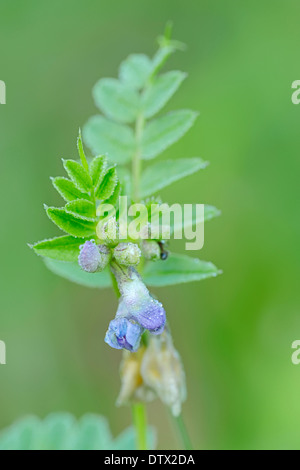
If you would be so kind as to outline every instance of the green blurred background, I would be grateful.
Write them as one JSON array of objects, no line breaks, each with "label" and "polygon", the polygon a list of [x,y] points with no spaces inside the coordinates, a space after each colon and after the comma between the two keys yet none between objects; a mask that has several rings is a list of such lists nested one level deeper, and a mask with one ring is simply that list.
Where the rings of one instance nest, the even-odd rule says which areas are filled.
[{"label": "green blurred background", "polygon": [[[200,156],[212,163],[208,169],[160,193],[169,202],[203,202],[215,205],[222,210],[222,217],[206,225],[206,244],[199,257],[213,262],[225,272],[217,279],[154,291],[166,306],[176,345],[182,355],[186,368],[189,396],[183,410],[196,448],[300,448],[300,368],[291,364],[291,343],[300,337],[300,265],[299,234],[300,108],[291,103],[291,83],[299,78],[300,4],[295,1],[218,1],[130,0],[124,1],[78,0],[0,0],[0,78],[7,84],[7,105],[0,108],[1,196],[1,304],[0,337],[7,344],[7,366],[0,366],[0,429],[29,412],[44,417],[48,412],[64,410],[79,416],[89,411],[107,415],[115,435],[130,423],[130,411],[126,408],[117,409],[114,404],[119,388],[118,368],[121,354],[107,347],[103,340],[106,327],[117,307],[113,292],[92,290],[74,285],[53,275],[25,244],[54,235],[58,232],[44,214],[42,203],[60,204],[48,178],[62,173],[61,159],[76,156],[75,142],[78,130],[95,111],[90,89],[101,76],[116,76],[119,63],[131,52],[155,53],[155,37],[162,33],[167,19],[174,22],[174,37],[188,44],[188,52],[175,54],[167,66],[187,71],[189,77],[169,105],[168,109],[191,108],[201,112],[195,127],[180,142],[165,152],[162,158]],[[159,448],[175,448],[178,444],[162,405],[157,402],[149,406],[149,422],[158,427]],[[176,242],[176,249],[184,250],[184,242]]]}]

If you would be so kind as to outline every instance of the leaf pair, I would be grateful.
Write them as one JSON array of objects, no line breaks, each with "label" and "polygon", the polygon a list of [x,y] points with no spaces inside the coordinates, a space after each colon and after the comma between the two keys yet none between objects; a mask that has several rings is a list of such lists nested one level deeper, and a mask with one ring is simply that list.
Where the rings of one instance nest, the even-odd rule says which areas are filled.
[{"label": "leaf pair", "polygon": [[[132,159],[136,149],[136,142],[133,130],[129,127],[121,124],[110,121],[102,116],[94,116],[89,120],[84,129],[84,136],[87,144],[95,154],[101,152],[107,153],[113,159],[118,163],[126,163]],[[189,110],[176,111],[171,112],[146,124],[141,141],[141,158],[146,159],[153,159],[182,137],[192,126],[198,114]]]},{"label": "leaf pair", "polygon": [[[143,273],[143,278],[148,286],[152,286],[159,287],[201,280],[216,276],[221,272],[211,263],[202,261],[183,255],[172,254],[166,261],[154,263],[150,262],[147,264]],[[45,262],[48,268],[56,274],[70,281],[87,287],[98,288],[104,288],[111,287],[111,279],[108,269],[99,273],[90,274],[82,271],[76,262],[72,263],[68,263],[46,258]]]},{"label": "leaf pair", "polygon": [[[78,258],[80,245],[84,243],[85,239],[90,238],[93,236],[94,225],[87,225],[83,228],[81,224],[74,236],[63,236],[41,241],[31,246],[38,255],[61,261],[72,262],[76,262]],[[207,221],[219,215],[220,213],[217,209],[212,206],[205,206],[204,215],[204,220]],[[48,208],[49,216],[54,217],[56,222],[60,224],[65,223],[65,219],[58,221],[57,217],[63,217],[60,209]],[[184,219],[183,228],[187,228],[193,226],[202,221],[197,219],[193,213],[191,219]],[[173,232],[181,228],[181,227],[175,225],[171,227]],[[78,235],[78,233],[82,233],[85,229],[85,235]],[[65,226],[66,231],[70,229],[69,227]],[[72,230],[75,231],[74,226],[72,226]],[[92,227],[91,233],[89,231],[90,227]],[[71,206],[68,203],[66,208]],[[79,201],[75,201],[76,204]]]},{"label": "leaf pair", "polygon": [[152,117],[162,109],[177,90],[186,76],[183,72],[177,71],[171,71],[162,75],[152,82],[145,88],[145,92],[141,95],[128,83],[123,83],[117,79],[105,78],[98,81],[93,90],[93,94],[96,105],[103,113],[108,118],[121,123],[130,124],[134,122],[140,113],[143,113],[144,117],[148,119]]}]

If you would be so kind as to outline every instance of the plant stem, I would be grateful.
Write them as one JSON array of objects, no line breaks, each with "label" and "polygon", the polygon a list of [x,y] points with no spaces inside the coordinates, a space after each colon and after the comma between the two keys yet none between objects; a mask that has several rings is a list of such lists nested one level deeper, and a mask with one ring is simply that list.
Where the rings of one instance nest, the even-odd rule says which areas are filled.
[{"label": "plant stem", "polygon": [[133,158],[132,170],[133,190],[133,199],[138,202],[140,198],[140,188],[141,166],[141,143],[144,126],[144,118],[142,114],[140,114],[137,119],[136,124],[135,130],[136,150],[135,154]]},{"label": "plant stem", "polygon": [[120,299],[120,293],[118,287],[117,282],[114,275],[113,274],[111,270],[110,271],[109,270],[111,279],[112,283],[112,286],[115,293],[118,299],[119,297]]},{"label": "plant stem", "polygon": [[147,450],[147,423],[146,408],[144,404],[142,403],[137,403],[132,405],[132,409],[133,421],[136,429],[137,441],[137,446],[138,450]]},{"label": "plant stem", "polygon": [[187,429],[183,420],[182,415],[177,416],[179,417],[173,417],[175,416],[171,415],[173,421],[176,425],[178,435],[179,435],[185,450],[193,450],[193,448]]}]

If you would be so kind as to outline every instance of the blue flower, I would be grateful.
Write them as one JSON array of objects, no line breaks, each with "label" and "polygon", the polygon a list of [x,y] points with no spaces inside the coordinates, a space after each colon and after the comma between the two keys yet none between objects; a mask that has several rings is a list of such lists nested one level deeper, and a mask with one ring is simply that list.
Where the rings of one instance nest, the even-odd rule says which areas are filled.
[{"label": "blue flower", "polygon": [[110,322],[108,330],[105,337],[105,342],[110,346],[116,349],[126,349],[131,352],[134,352],[138,350],[140,344],[141,336],[144,330],[140,325],[124,317],[117,317]]},{"label": "blue flower", "polygon": [[115,319],[110,322],[108,330],[105,337],[105,342],[115,349],[126,349],[132,352],[136,352],[140,344],[141,337],[145,329],[154,335],[159,335],[164,331],[166,320],[166,314],[162,304],[153,298],[137,272],[133,267],[120,266],[112,262],[111,267],[112,271],[116,278],[121,296]]},{"label": "blue flower", "polygon": [[122,269],[116,269],[114,265],[112,269],[115,275],[122,298],[122,309],[127,310],[125,314],[127,318],[131,318],[153,334],[161,334],[164,328],[166,321],[166,314],[162,304],[152,297],[136,270],[131,267],[126,270]]}]

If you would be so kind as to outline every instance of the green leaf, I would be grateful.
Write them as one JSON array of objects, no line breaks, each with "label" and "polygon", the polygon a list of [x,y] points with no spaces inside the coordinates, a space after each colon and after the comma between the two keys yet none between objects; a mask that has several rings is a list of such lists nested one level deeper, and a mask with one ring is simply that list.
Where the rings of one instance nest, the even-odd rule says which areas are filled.
[{"label": "green leaf", "polygon": [[158,73],[169,57],[172,54],[178,50],[185,50],[186,47],[184,43],[176,40],[170,40],[170,38],[160,37],[158,41],[160,45],[160,47],[154,56],[152,62],[152,72],[151,77]]},{"label": "green leaf", "polygon": [[79,253],[79,247],[83,244],[85,240],[81,238],[77,238],[70,236],[64,236],[41,241],[30,246],[37,254],[46,257],[53,259],[70,262],[73,261],[77,261]]},{"label": "green leaf", "polygon": [[12,426],[8,428],[0,434],[0,450],[33,450],[36,441],[40,432],[40,423],[39,419],[33,416],[29,416],[19,420]]},{"label": "green leaf", "polygon": [[[18,421],[0,433],[0,450],[136,450],[136,435],[135,430],[131,427],[125,430],[115,439],[113,438],[106,418],[96,415],[90,414],[84,415],[81,419],[77,420],[72,414],[59,412],[61,413],[52,413],[42,420],[34,416],[29,416]],[[153,428],[147,428],[148,448],[154,448],[155,434]]]},{"label": "green leaf", "polygon": [[143,54],[131,54],[126,60],[121,63],[119,72],[119,76],[122,82],[128,86],[136,89],[140,89],[144,87],[152,71],[152,62],[149,57]]},{"label": "green leaf", "polygon": [[45,446],[47,450],[62,450],[71,449],[73,446],[73,442],[72,442],[77,425],[75,417],[68,413],[51,413],[46,417],[41,426],[41,432],[39,438],[41,448],[45,448]]},{"label": "green leaf", "polygon": [[159,49],[155,55],[153,59],[153,63],[154,73],[158,73],[156,72],[163,66],[165,62],[171,54],[178,50],[185,50],[186,47],[184,43],[176,40],[171,40],[172,30],[172,23],[168,22],[165,29],[164,35],[158,37]]},{"label": "green leaf", "polygon": [[182,159],[160,161],[150,166],[143,172],[141,180],[141,197],[149,196],[178,180],[205,168],[209,164],[200,158],[188,158]]},{"label": "green leaf", "polygon": [[106,78],[108,79],[101,79],[95,86],[93,90],[93,95],[96,104],[103,113],[109,118],[122,123],[130,123],[134,122],[139,112],[140,106],[140,99],[138,94],[129,86],[127,86],[115,79]]},{"label": "green leaf", "polygon": [[215,207],[214,206],[206,205],[205,204],[204,213],[204,221],[206,222],[212,220],[212,219],[221,215],[221,211]]},{"label": "green leaf", "polygon": [[91,149],[94,154],[100,154],[107,153],[110,160],[119,163],[126,163],[131,159],[134,152],[135,146],[134,134],[132,129],[126,126],[112,122],[101,116],[94,116],[88,120],[84,128],[83,134],[87,146]]},{"label": "green leaf", "polygon": [[155,263],[148,263],[145,268],[143,275],[143,278],[149,286],[157,286],[157,287],[203,280],[208,278],[217,276],[220,272],[212,263],[201,261],[198,259],[189,257],[185,255],[171,254],[166,261],[159,261]]},{"label": "green leaf", "polygon": [[66,201],[72,201],[76,199],[80,199],[82,198],[89,199],[89,195],[81,192],[75,185],[73,182],[66,178],[62,177],[58,177],[54,178],[51,178],[52,183],[54,187],[59,193],[63,198]]},{"label": "green leaf", "polygon": [[103,180],[98,189],[96,192],[96,198],[100,200],[106,200],[111,197],[114,191],[118,181],[117,171],[115,167],[111,167],[106,173]]},{"label": "green leaf", "polygon": [[162,67],[165,63],[171,54],[175,52],[175,51],[174,47],[165,45],[167,46],[159,48],[155,55],[154,56],[152,62],[152,76],[153,76],[158,73],[158,72]]},{"label": "green leaf", "polygon": [[108,269],[101,272],[93,273],[88,273],[82,270],[79,265],[75,262],[71,263],[49,259],[45,257],[45,263],[48,268],[54,273],[70,281],[83,286],[94,288],[104,288],[111,287],[111,281],[110,274]]},{"label": "green leaf", "polygon": [[87,161],[83,147],[81,132],[81,130],[79,130],[79,135],[77,139],[77,147],[79,156],[82,164],[85,170],[88,172],[88,170],[89,170]]},{"label": "green leaf", "polygon": [[92,219],[96,217],[95,209],[95,205],[91,202],[84,199],[77,199],[77,200],[70,202],[66,204],[65,209],[68,212],[76,214],[82,216],[86,218]]},{"label": "green leaf", "polygon": [[83,238],[91,236],[95,234],[95,228],[96,224],[95,221],[82,217],[76,214],[69,213],[63,208],[46,207],[47,214],[52,221],[61,229],[70,235],[77,237],[83,237]]},{"label": "green leaf", "polygon": [[154,120],[147,124],[144,133],[142,143],[142,155],[144,159],[151,159],[155,157],[181,138],[192,126],[198,114],[189,110],[182,110],[180,111],[175,111]]},{"label": "green leaf", "polygon": [[72,160],[63,160],[63,164],[66,171],[67,171],[68,175],[75,185],[79,190],[86,193],[90,191],[92,186],[92,181],[90,176],[83,166],[79,162]]},{"label": "green leaf", "polygon": [[95,188],[99,188],[98,187],[102,181],[106,171],[107,165],[107,158],[104,154],[100,156],[96,156],[92,161],[90,165],[90,173],[92,178],[93,184]]},{"label": "green leaf", "polygon": [[[192,210],[192,216],[188,218],[186,214],[185,213],[184,219],[180,224],[174,223],[172,227],[171,228],[171,233],[173,233],[177,231],[179,231],[183,228],[185,228],[196,227],[194,226],[203,222],[203,217],[197,217],[197,215],[196,210]],[[210,221],[212,219],[220,215],[221,212],[216,208],[212,206],[206,205],[204,207],[204,222]],[[184,213],[183,210],[183,206],[182,209],[182,214]],[[194,204],[194,209],[195,209],[196,206]]]},{"label": "green leaf", "polygon": [[144,112],[145,117],[149,118],[161,110],[177,90],[184,79],[185,79],[186,75],[185,73],[178,71],[171,71],[160,76],[152,82],[151,86],[147,88],[142,101],[142,105]]},{"label": "green leaf", "polygon": [[115,207],[118,206],[118,200],[120,195],[121,189],[121,183],[118,181],[116,186],[114,190],[112,195],[106,200],[105,199],[105,204],[109,204]]},{"label": "green leaf", "polygon": [[87,414],[80,419],[79,425],[79,429],[78,436],[74,440],[74,446],[73,446],[75,450],[104,450],[111,449],[113,445],[113,440],[107,420],[101,416],[96,415],[92,414]]}]

